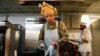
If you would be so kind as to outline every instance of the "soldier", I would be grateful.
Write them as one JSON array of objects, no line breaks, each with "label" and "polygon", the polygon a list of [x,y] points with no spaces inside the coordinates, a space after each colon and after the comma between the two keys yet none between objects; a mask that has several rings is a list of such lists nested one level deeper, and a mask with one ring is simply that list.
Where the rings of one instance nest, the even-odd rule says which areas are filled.
[{"label": "soldier", "polygon": [[41,13],[44,18],[45,18],[46,22],[42,27],[40,31],[39,38],[40,41],[41,39],[46,47],[46,49],[45,56],[49,55],[50,56],[55,56],[55,52],[57,48],[57,45],[58,41],[64,40],[62,41],[68,41],[68,35],[69,37],[67,27],[65,25],[62,21],[58,21],[55,19],[57,14],[57,9],[51,5],[45,2],[42,3],[44,4],[39,4],[39,6],[41,9]]}]

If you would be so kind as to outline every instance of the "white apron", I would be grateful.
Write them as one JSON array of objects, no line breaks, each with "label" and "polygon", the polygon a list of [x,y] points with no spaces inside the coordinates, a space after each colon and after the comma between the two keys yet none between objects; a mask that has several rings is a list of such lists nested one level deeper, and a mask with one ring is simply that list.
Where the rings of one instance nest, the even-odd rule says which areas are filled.
[{"label": "white apron", "polygon": [[55,29],[51,30],[46,29],[47,27],[47,22],[45,25],[45,31],[44,38],[44,42],[47,48],[51,45],[55,43],[57,43],[58,39],[59,39],[58,32],[57,28],[58,26],[58,21],[56,21],[56,26],[57,26]]}]

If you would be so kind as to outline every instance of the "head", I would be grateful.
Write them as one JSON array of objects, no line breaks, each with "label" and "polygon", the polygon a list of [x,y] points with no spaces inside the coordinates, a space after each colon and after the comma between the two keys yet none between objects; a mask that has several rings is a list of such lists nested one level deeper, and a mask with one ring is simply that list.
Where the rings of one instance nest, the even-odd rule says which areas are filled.
[{"label": "head", "polygon": [[53,14],[47,14],[45,15],[44,16],[45,20],[50,23],[50,22],[54,22],[55,20],[55,15]]},{"label": "head", "polygon": [[49,22],[54,22],[55,20],[55,19],[57,12],[56,8],[55,8],[51,5],[47,3],[43,2],[42,4],[39,4],[39,6],[41,9],[41,13],[48,23]]},{"label": "head", "polygon": [[81,22],[80,26],[80,30],[84,30],[86,27],[86,23],[82,22]]}]

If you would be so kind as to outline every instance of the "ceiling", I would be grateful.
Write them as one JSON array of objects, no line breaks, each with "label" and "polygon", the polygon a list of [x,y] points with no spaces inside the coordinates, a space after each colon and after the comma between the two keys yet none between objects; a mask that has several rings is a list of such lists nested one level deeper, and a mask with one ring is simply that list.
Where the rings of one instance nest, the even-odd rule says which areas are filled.
[{"label": "ceiling", "polygon": [[38,4],[43,2],[44,1],[53,5],[58,9],[58,12],[63,13],[100,13],[100,1],[98,0],[51,0],[53,1],[49,0],[0,0],[0,13],[39,13],[40,11],[38,7]]}]

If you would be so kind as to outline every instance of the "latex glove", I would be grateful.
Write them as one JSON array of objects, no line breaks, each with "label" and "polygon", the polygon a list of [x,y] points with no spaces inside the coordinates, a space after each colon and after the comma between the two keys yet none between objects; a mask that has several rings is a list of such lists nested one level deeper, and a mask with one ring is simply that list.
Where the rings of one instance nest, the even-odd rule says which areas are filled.
[{"label": "latex glove", "polygon": [[44,43],[41,43],[40,45],[40,49],[44,49],[45,46]]},{"label": "latex glove", "polygon": [[82,42],[81,38],[79,38],[75,40],[79,43],[83,43]]}]

